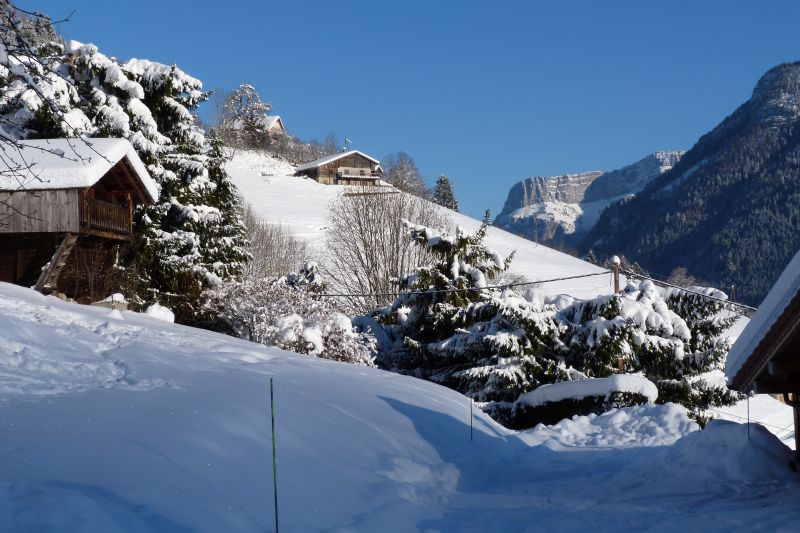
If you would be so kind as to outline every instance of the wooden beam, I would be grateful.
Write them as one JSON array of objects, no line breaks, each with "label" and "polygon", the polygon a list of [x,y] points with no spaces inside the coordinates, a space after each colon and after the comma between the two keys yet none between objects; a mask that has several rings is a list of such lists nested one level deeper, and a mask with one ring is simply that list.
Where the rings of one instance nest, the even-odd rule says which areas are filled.
[{"label": "wooden beam", "polygon": [[760,394],[774,394],[793,393],[800,390],[800,378],[795,376],[785,379],[773,378],[763,379],[759,378],[754,383],[755,391]]},{"label": "wooden beam", "polygon": [[124,241],[130,241],[133,237],[129,234],[117,233],[109,231],[92,228],[86,228],[81,231],[81,234],[105,238],[108,239]]}]

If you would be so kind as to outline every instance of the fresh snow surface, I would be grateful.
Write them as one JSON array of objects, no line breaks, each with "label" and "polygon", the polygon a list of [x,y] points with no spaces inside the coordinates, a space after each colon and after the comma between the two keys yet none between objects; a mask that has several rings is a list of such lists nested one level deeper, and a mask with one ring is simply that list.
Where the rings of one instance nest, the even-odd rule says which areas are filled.
[{"label": "fresh snow surface", "polygon": [[119,531],[273,531],[269,378],[274,379],[278,482],[281,529],[287,531],[369,532],[374,531],[618,531],[624,529],[711,531],[791,530],[800,519],[797,497],[800,481],[787,466],[787,449],[760,426],[752,426],[749,439],[744,425],[716,420],[701,432],[676,405],[646,405],[517,432],[504,429],[476,409],[470,418],[469,400],[455,392],[423,380],[362,367],[297,355],[213,333],[168,323],[127,311],[110,316],[107,309],[68,303],[22,288],[0,283],[0,531],[114,532]]},{"label": "fresh snow surface", "polygon": [[540,386],[536,389],[520,396],[516,402],[534,407],[569,399],[580,399],[592,396],[603,396],[607,398],[614,392],[628,392],[638,394],[648,398],[649,402],[655,402],[658,396],[658,391],[655,385],[645,377],[633,374],[618,374],[603,378],[594,378],[570,381]]},{"label": "fresh snow surface", "polygon": [[155,302],[149,306],[145,309],[145,314],[151,317],[162,321],[167,322],[173,323],[175,319],[174,313],[167,307],[163,306],[156,302]]},{"label": "fresh snow surface", "polygon": [[[296,236],[309,242],[319,255],[324,252],[326,231],[330,204],[350,187],[322,185],[311,179],[293,176],[296,167],[259,152],[237,151],[226,168],[245,201],[251,205],[259,216],[269,223],[282,224]],[[523,276],[529,281],[545,280],[590,273],[603,272],[601,268],[571,256],[512,234],[495,227],[490,227],[485,242],[487,246],[505,256],[517,250],[510,269],[515,273]],[[540,290],[553,294],[563,293],[580,298],[588,298],[611,293],[613,289],[611,274],[543,284]],[[444,208],[440,208],[454,223],[470,232],[476,231],[480,225],[480,221]],[[454,228],[445,228],[452,232]]]},{"label": "fresh snow surface", "polygon": [[152,201],[158,200],[159,186],[151,177],[131,144],[127,140],[118,138],[60,138],[56,139],[20,140],[15,147],[6,142],[0,150],[0,190],[39,190],[90,187],[98,181],[117,163],[126,156]]},{"label": "fresh snow surface", "polygon": [[731,382],[735,376],[772,327],[783,312],[800,290],[800,252],[798,252],[789,263],[758,308],[758,310],[740,335],[730,351],[727,359],[726,370],[728,381]]}]

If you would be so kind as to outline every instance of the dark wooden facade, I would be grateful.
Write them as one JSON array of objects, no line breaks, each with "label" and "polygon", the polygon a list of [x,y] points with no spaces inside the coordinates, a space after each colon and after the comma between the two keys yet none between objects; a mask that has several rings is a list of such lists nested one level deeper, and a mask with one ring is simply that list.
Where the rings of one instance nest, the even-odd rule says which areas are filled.
[{"label": "dark wooden facade", "polygon": [[[94,268],[86,263],[86,257],[113,257],[112,248],[131,240],[133,233],[133,212],[136,205],[152,201],[127,158],[123,158],[90,187],[34,190],[0,191],[0,198],[3,220],[0,224],[0,281],[33,286],[66,236],[77,236],[53,279],[53,284],[47,286],[48,290],[61,290],[55,283],[64,266],[74,279],[76,272]],[[71,279],[70,286],[77,287],[82,286],[80,280]]]},{"label": "dark wooden facade", "polygon": [[382,176],[380,165],[375,161],[358,152],[353,152],[342,157],[305,169],[298,170],[296,175],[304,175],[324,184],[331,185],[361,185],[372,186],[377,185]]}]

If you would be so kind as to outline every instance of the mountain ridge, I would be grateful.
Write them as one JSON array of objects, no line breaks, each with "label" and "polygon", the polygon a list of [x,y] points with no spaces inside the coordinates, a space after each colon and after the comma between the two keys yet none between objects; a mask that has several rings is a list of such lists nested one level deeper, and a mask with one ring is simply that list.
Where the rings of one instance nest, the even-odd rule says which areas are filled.
[{"label": "mountain ridge", "polygon": [[516,183],[510,190],[502,211],[495,219],[494,225],[535,241],[553,245],[563,243],[574,245],[593,227],[604,208],[616,201],[640,191],[652,180],[673,166],[684,152],[673,150],[661,150],[648,155],[635,163],[610,171],[593,171],[549,177],[534,176]]}]

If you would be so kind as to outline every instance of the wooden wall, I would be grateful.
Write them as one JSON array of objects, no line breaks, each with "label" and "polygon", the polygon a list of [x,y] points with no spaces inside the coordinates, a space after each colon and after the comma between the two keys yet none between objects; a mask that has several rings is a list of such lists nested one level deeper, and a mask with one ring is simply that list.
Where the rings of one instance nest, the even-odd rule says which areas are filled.
[{"label": "wooden wall", "polygon": [[25,235],[14,235],[0,234],[0,281],[19,284],[25,286],[32,286],[38,278],[42,268],[52,257],[56,250],[59,240],[59,234],[30,233]]},{"label": "wooden wall", "polygon": [[80,189],[59,189],[61,190],[19,191],[0,191],[0,234],[7,233],[29,233],[44,232],[48,233],[65,232],[79,233],[80,229],[80,203],[82,198]]}]

